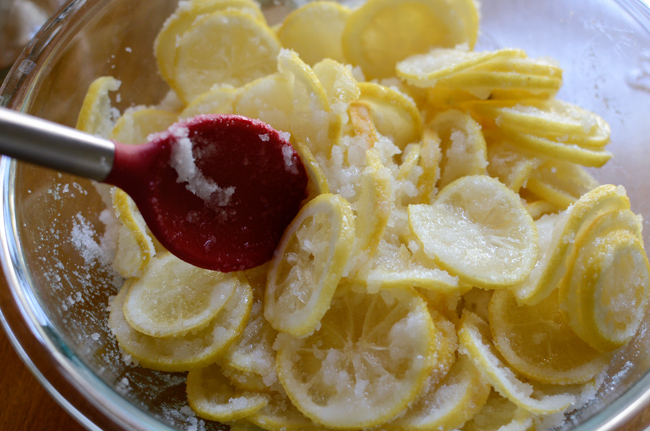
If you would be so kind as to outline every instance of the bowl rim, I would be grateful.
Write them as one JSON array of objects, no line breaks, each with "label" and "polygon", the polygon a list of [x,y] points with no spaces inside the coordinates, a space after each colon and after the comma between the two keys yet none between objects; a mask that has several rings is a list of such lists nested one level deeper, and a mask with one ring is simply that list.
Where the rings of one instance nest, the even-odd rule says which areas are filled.
[{"label": "bowl rim", "polygon": [[[89,368],[66,349],[64,344],[49,327],[50,321],[40,309],[34,293],[31,289],[28,265],[22,258],[15,208],[15,191],[16,170],[21,163],[2,155],[0,162],[0,260],[8,289],[0,289],[0,323],[15,351],[39,382],[61,407],[88,430],[117,429],[140,431],[160,430],[173,431],[168,425],[136,406],[108,385]],[[35,35],[14,63],[0,88],[0,105],[24,112],[29,105],[31,84],[39,75],[31,72],[49,61],[53,44],[72,37],[79,23],[69,20],[99,10],[112,0],[71,0],[49,19]],[[631,423],[650,405],[650,370],[616,399],[571,430],[578,431],[613,431]],[[633,17],[650,33],[650,0],[612,0]],[[640,22],[637,13],[642,14],[646,22]]]}]

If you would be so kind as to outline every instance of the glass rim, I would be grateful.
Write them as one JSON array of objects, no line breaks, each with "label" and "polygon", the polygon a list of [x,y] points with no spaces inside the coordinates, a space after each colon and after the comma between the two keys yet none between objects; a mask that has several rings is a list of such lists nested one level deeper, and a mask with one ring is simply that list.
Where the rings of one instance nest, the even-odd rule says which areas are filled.
[{"label": "glass rim", "polygon": [[[15,351],[39,382],[61,407],[87,429],[98,431],[106,427],[137,431],[174,430],[119,394],[69,351],[60,338],[54,339],[47,319],[35,300],[30,299],[31,291],[29,267],[22,258],[14,201],[16,167],[21,162],[2,156],[0,164],[0,262],[10,292],[0,292],[0,322]],[[27,45],[11,67],[0,89],[0,106],[22,111],[28,106],[33,82],[38,80],[38,75],[31,72],[49,61],[51,52],[56,46],[74,35],[76,29],[84,22],[82,18],[108,4],[112,0],[71,0],[46,22]],[[650,403],[650,370],[616,399],[572,430],[577,431],[613,431],[633,421]],[[650,0],[613,0],[644,27],[650,31]]]}]

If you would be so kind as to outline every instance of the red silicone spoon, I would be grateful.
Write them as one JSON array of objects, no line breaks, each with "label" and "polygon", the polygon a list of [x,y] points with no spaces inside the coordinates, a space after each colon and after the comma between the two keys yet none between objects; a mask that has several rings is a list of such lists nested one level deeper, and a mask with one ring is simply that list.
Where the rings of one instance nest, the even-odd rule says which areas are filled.
[{"label": "red silicone spoon", "polygon": [[173,125],[166,131],[152,136],[148,143],[137,145],[126,145],[95,137],[60,125],[5,109],[0,109],[0,152],[6,155],[118,186],[133,198],[151,231],[163,246],[180,258],[196,266],[224,272],[242,270],[260,265],[270,259],[284,230],[299,210],[301,201],[306,197],[307,176],[301,160],[285,136],[261,121],[234,115],[203,115]]}]

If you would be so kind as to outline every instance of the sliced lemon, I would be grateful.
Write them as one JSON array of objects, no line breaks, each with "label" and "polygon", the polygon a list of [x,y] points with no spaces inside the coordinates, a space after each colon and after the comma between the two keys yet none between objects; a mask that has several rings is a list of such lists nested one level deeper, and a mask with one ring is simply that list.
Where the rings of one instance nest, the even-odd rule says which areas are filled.
[{"label": "sliced lemon", "polygon": [[268,395],[259,394],[248,392],[242,392],[235,388],[223,374],[219,366],[214,364],[207,367],[193,370],[188,373],[186,389],[188,404],[196,414],[202,418],[217,421],[229,421],[247,417],[264,407],[269,401]]},{"label": "sliced lemon", "polygon": [[248,322],[237,342],[231,345],[221,360],[230,366],[244,372],[255,373],[262,376],[266,376],[267,386],[270,386],[276,378],[275,373],[275,352],[272,347],[276,337],[277,333],[264,318],[263,313],[264,306],[262,300],[258,299],[253,304]]},{"label": "sliced lemon", "polygon": [[581,338],[600,351],[612,351],[626,344],[635,334],[643,318],[646,304],[650,295],[650,269],[643,246],[641,231],[641,218],[627,209],[606,213],[597,218],[582,234],[577,236],[571,264],[561,286],[562,297],[566,302],[567,316],[571,326]]},{"label": "sliced lemon", "polygon": [[345,62],[341,42],[342,35],[347,20],[351,12],[350,9],[335,2],[327,1],[316,1],[307,4],[291,12],[284,20],[278,31],[278,37],[284,48],[295,50],[306,63],[312,66],[326,58],[341,62]]},{"label": "sliced lemon", "polygon": [[437,115],[430,125],[437,133],[441,140],[442,159],[441,163],[441,175],[438,187],[442,188],[453,181],[467,175],[485,175],[487,172],[486,168],[488,164],[486,143],[480,125],[468,115],[457,110],[450,110]]},{"label": "sliced lemon", "polygon": [[536,223],[539,235],[539,244],[540,256],[534,268],[526,279],[511,287],[520,303],[533,305],[545,298],[556,287],[566,272],[565,261],[574,248],[574,241],[579,233],[588,226],[600,215],[608,212],[629,209],[630,204],[623,186],[603,185],[583,195],[573,206],[554,217],[548,216],[540,218]]},{"label": "sliced lemon", "polygon": [[418,107],[411,98],[395,89],[374,83],[364,82],[359,84],[361,94],[357,103],[368,105],[374,123],[379,133],[390,138],[400,149],[404,149],[407,144],[420,141],[422,133],[422,121]]},{"label": "sliced lemon", "polygon": [[291,400],[301,412],[316,422],[333,428],[363,428],[379,425],[393,418],[414,400],[427,381],[435,362],[432,354],[435,330],[424,300],[410,289],[399,289],[370,294],[357,286],[341,286],[330,308],[321,321],[320,329],[307,338],[278,337],[277,371],[281,382]]},{"label": "sliced lemon", "polygon": [[491,92],[496,89],[504,89],[509,90],[513,89],[522,90],[533,93],[554,94],[559,90],[562,84],[562,78],[527,74],[523,74],[510,72],[473,70],[465,70],[439,80],[442,85],[465,89],[473,92],[481,99],[486,99]]},{"label": "sliced lemon", "polygon": [[154,51],[158,65],[158,69],[163,77],[168,82],[172,81],[176,55],[179,40],[190,29],[197,19],[207,14],[221,10],[232,9],[238,9],[250,14],[257,19],[263,22],[264,18],[258,5],[253,0],[195,0],[191,2],[179,4],[179,7],[172,16],[169,17],[158,34],[154,44]]},{"label": "sliced lemon", "polygon": [[352,209],[346,201],[338,195],[322,194],[312,200],[304,206],[284,232],[270,265],[265,297],[264,316],[276,330],[299,336],[307,335],[314,331],[328,308],[351,252],[355,233]]},{"label": "sliced lemon", "polygon": [[277,57],[278,69],[292,85],[292,109],[290,119],[290,131],[296,140],[302,142],[315,154],[323,154],[328,155],[341,127],[340,117],[331,113],[327,95],[318,78],[310,66],[300,59],[294,51],[282,49]]},{"label": "sliced lemon", "polygon": [[487,290],[473,287],[462,296],[462,303],[463,309],[466,309],[474,313],[486,322],[489,321],[489,306],[494,290]]},{"label": "sliced lemon", "polygon": [[118,341],[120,348],[137,359],[142,366],[163,371],[186,371],[191,369],[204,367],[214,363],[237,338],[243,329],[249,316],[252,302],[252,290],[248,283],[238,282],[235,291],[215,318],[204,328],[194,333],[189,333],[183,336],[159,338],[146,335],[133,329],[126,320],[123,313],[123,306],[135,278],[125,284],[111,304],[108,325]]},{"label": "sliced lemon", "polygon": [[275,431],[319,431],[327,429],[316,424],[308,418],[303,415],[292,403],[283,391],[279,393],[273,393],[270,402],[263,408],[247,418],[252,423],[266,430]]},{"label": "sliced lemon", "polygon": [[320,82],[326,92],[331,109],[340,114],[346,109],[348,104],[360,97],[360,90],[357,81],[352,74],[350,66],[345,65],[330,58],[326,58],[314,65],[313,70]]},{"label": "sliced lemon", "polygon": [[542,199],[538,199],[526,203],[525,206],[527,210],[530,214],[533,220],[537,220],[543,216],[549,214],[557,213],[562,209]]},{"label": "sliced lemon", "polygon": [[92,82],[84,99],[78,118],[76,128],[81,131],[102,137],[107,138],[109,137],[117,119],[119,116],[119,112],[113,108],[109,93],[117,91],[120,87],[121,81],[109,76],[106,76],[98,78]]},{"label": "sliced lemon", "polygon": [[585,383],[591,380],[608,366],[610,357],[595,350],[576,335],[563,315],[558,298],[558,290],[553,291],[547,298],[535,305],[530,306],[524,305],[518,306],[515,296],[507,289],[495,291],[490,302],[489,311],[489,322],[495,346],[511,367],[526,377],[543,383],[556,384],[568,384]]},{"label": "sliced lemon", "polygon": [[564,71],[559,66],[555,60],[548,58],[543,58],[535,59],[524,55],[520,56],[503,56],[492,59],[479,67],[483,70],[506,71],[524,74],[539,75],[560,78],[561,80]]},{"label": "sliced lemon", "polygon": [[189,102],[219,84],[228,84],[239,87],[260,77],[274,73],[276,69],[276,59],[280,46],[276,36],[265,23],[240,10],[234,9],[228,9],[218,12],[214,12],[195,21],[191,28],[180,38],[176,50],[176,56],[170,85],[184,101]]},{"label": "sliced lemon", "polygon": [[526,278],[535,264],[538,252],[536,227],[517,195],[497,180],[487,176],[465,176],[443,188],[432,205],[410,205],[408,211],[411,230],[423,247],[425,253],[453,275],[458,275],[461,279],[478,287],[493,288],[511,285]]},{"label": "sliced lemon", "polygon": [[440,165],[442,158],[441,140],[438,134],[432,128],[428,126],[424,128],[420,156],[420,165],[423,171],[421,176],[418,182],[418,186],[423,203],[431,203],[433,200],[437,191],[436,185],[440,177]]},{"label": "sliced lemon", "polygon": [[[266,383],[263,376],[254,372],[243,371],[237,368],[232,367],[226,362],[220,359],[217,363],[221,366],[221,370],[234,386],[243,391],[247,391],[259,393],[271,393],[271,386]],[[277,383],[277,375],[274,371],[273,375]]]},{"label": "sliced lemon", "polygon": [[156,253],[154,242],[148,232],[146,224],[136,206],[134,201],[123,191],[114,187],[112,190],[112,201],[114,212],[122,224],[119,231],[117,245],[117,250],[113,265],[120,274],[125,277],[133,277],[140,276],[149,264],[152,258]]},{"label": "sliced lemon", "polygon": [[501,395],[507,398],[521,408],[535,414],[548,414],[560,412],[568,408],[575,401],[575,397],[569,394],[546,395],[540,398],[534,398],[534,388],[531,384],[522,382],[508,366],[502,362],[490,338],[490,330],[487,324],[482,319],[472,312],[465,310],[461,319],[461,325],[459,331],[459,341],[477,368],[481,370],[483,375]]},{"label": "sliced lemon", "polygon": [[206,93],[199,96],[195,99],[180,113],[179,118],[182,119],[190,118],[202,114],[233,114],[234,104],[239,94],[239,90],[228,86],[223,86],[214,89]]},{"label": "sliced lemon", "polygon": [[427,53],[412,56],[398,63],[396,67],[397,76],[407,80],[410,84],[419,87],[434,87],[440,79],[451,75],[455,73],[475,67],[496,58],[504,57],[508,58],[513,57],[522,57],[526,55],[522,50],[508,49],[504,49],[492,51],[475,52],[460,48],[438,48],[432,50]]},{"label": "sliced lemon", "polygon": [[582,167],[573,163],[556,160],[549,160],[540,165],[531,175],[525,187],[538,196],[559,208],[565,208],[577,201],[581,196],[599,186],[599,182],[593,177]]},{"label": "sliced lemon", "polygon": [[437,385],[433,385],[423,393],[419,401],[414,404],[405,414],[385,427],[390,430],[432,430],[449,431],[459,429],[480,410],[487,401],[491,391],[491,385],[483,377],[480,372],[466,355],[460,354],[458,359],[444,380]]},{"label": "sliced lemon", "polygon": [[488,161],[487,172],[493,177],[497,178],[511,190],[518,192],[524,184],[529,184],[529,179],[532,173],[542,164],[542,160],[537,157],[531,156],[502,140],[496,143],[492,143],[487,147]]},{"label": "sliced lemon", "polygon": [[233,113],[251,118],[258,119],[270,125],[278,131],[289,132],[290,128],[290,120],[293,108],[293,103],[292,98],[286,96],[292,93],[292,84],[287,77],[279,73],[269,75],[265,76],[245,85],[239,92],[234,101]]},{"label": "sliced lemon", "polygon": [[310,200],[321,194],[329,193],[329,186],[325,175],[314,155],[306,145],[299,141],[294,141],[292,144],[299,156],[307,173],[308,178],[307,195],[308,195],[307,199]]},{"label": "sliced lemon", "polygon": [[507,129],[502,129],[509,138],[511,143],[536,153],[544,157],[571,162],[584,166],[591,167],[599,167],[603,165],[612,157],[612,153],[601,148],[585,148],[573,143],[561,141],[557,139],[550,139]]},{"label": "sliced lemon", "polygon": [[533,415],[523,410],[506,398],[502,397],[497,391],[491,391],[487,401],[476,415],[462,427],[462,431],[529,431],[533,429]]},{"label": "sliced lemon", "polygon": [[147,335],[158,337],[181,335],[193,330],[201,329],[210,323],[233,293],[238,283],[237,279],[215,271],[210,271],[195,267],[179,259],[170,253],[160,253],[153,258],[143,274],[132,284],[124,305],[124,316],[133,328]]},{"label": "sliced lemon", "polygon": [[178,119],[176,114],[164,110],[148,108],[149,109],[126,110],[122,116],[117,120],[111,134],[110,138],[115,141],[127,144],[141,144],[147,142],[149,135],[166,130]]},{"label": "sliced lemon", "polygon": [[370,0],[352,12],[347,21],[342,37],[343,51],[347,60],[363,69],[364,74],[370,78],[381,78],[394,76],[396,63],[412,55],[425,53],[433,48],[444,47],[449,48],[465,43],[471,48],[476,41],[478,30],[478,13],[472,0],[463,0],[456,2],[448,2],[437,0],[419,0],[415,1],[393,0]]}]

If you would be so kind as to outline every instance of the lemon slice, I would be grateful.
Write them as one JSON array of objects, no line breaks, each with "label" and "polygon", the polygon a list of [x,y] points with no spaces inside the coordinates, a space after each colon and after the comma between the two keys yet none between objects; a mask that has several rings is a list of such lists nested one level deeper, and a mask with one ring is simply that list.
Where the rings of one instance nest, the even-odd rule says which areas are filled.
[{"label": "lemon slice", "polygon": [[397,76],[407,80],[412,85],[423,88],[435,86],[439,79],[449,76],[455,73],[475,67],[494,59],[502,57],[522,57],[526,55],[522,50],[508,49],[504,49],[493,51],[476,52],[457,48],[438,48],[432,50],[427,53],[412,56],[398,63],[396,67]]},{"label": "lemon slice", "polygon": [[127,144],[141,144],[147,142],[149,135],[166,130],[172,124],[177,121],[177,115],[164,110],[148,108],[149,109],[126,110],[122,116],[117,120],[110,136],[111,140]]},{"label": "lemon slice", "polygon": [[437,0],[418,0],[414,1],[394,0],[370,0],[352,12],[347,21],[342,37],[343,51],[348,61],[355,65],[359,65],[368,78],[382,78],[394,76],[396,63],[412,55],[424,53],[434,48],[443,47],[449,48],[465,43],[471,48],[476,41],[478,30],[478,14],[472,0],[463,0],[456,2],[449,2]]},{"label": "lemon slice", "polygon": [[560,211],[561,209],[554,205],[542,199],[538,199],[530,202],[526,202],[525,206],[527,210],[533,219],[533,220],[537,220],[544,215],[556,213]]},{"label": "lemon slice", "polygon": [[239,419],[249,416],[267,405],[269,400],[267,395],[258,394],[247,392],[241,392],[235,388],[223,374],[219,366],[214,364],[204,368],[192,370],[188,373],[186,389],[188,404],[201,418],[217,421],[227,421]]},{"label": "lemon slice", "polygon": [[327,95],[330,107],[334,111],[340,114],[346,109],[348,104],[360,97],[360,90],[357,81],[352,74],[351,68],[330,58],[326,58],[313,66],[313,70],[320,82]]},{"label": "lemon slice", "polygon": [[114,268],[124,277],[133,277],[140,276],[149,264],[152,258],[156,253],[155,247],[152,239],[147,230],[146,223],[137,208],[134,201],[123,191],[114,187],[112,190],[112,201],[114,212],[122,224],[119,230],[116,254],[113,263]]},{"label": "lemon slice", "polygon": [[538,196],[559,208],[565,208],[577,201],[581,196],[599,186],[599,182],[594,178],[583,168],[573,163],[556,160],[551,161],[549,160],[537,168],[532,174],[528,180],[526,188]]},{"label": "lemon slice", "polygon": [[276,332],[264,318],[263,313],[264,306],[262,301],[258,299],[253,304],[248,322],[237,342],[231,345],[221,360],[230,366],[244,372],[253,373],[263,376],[267,376],[268,385],[265,386],[270,386],[276,378],[274,369],[275,365],[275,352],[272,348],[273,343],[277,335]]},{"label": "lemon slice", "polygon": [[597,218],[583,233],[576,238],[576,244],[568,270],[561,286],[561,294],[566,304],[568,318],[572,328],[583,339],[599,351],[611,351],[626,344],[634,336],[643,318],[650,291],[649,266],[642,242],[641,229],[641,217],[634,215],[628,208],[618,211],[606,213]]},{"label": "lemon slice", "polygon": [[258,79],[244,86],[236,97],[234,102],[233,113],[251,118],[258,119],[270,125],[278,131],[288,132],[290,129],[290,119],[293,108],[293,103],[292,98],[286,96],[292,93],[292,85],[286,76],[276,73]]},{"label": "lemon slice", "polygon": [[306,63],[312,66],[326,58],[341,62],[345,62],[341,42],[342,35],[347,20],[351,12],[350,9],[335,2],[327,1],[316,1],[307,4],[291,12],[284,20],[278,31],[278,37],[284,48],[295,50]]},{"label": "lemon slice", "polygon": [[169,17],[158,34],[154,44],[154,52],[157,62],[159,71],[167,82],[173,81],[173,73],[178,43],[180,39],[192,26],[198,18],[210,13],[228,9],[238,9],[247,13],[259,20],[263,22],[264,18],[258,5],[253,0],[195,0],[191,2],[180,4],[178,8],[173,15]]},{"label": "lemon slice", "polygon": [[302,142],[315,154],[329,154],[332,145],[339,133],[341,126],[339,116],[331,114],[327,96],[314,71],[291,50],[281,49],[277,59],[278,69],[292,85],[292,109],[290,119],[290,131],[296,140]]},{"label": "lemon slice", "polygon": [[276,59],[280,46],[276,36],[265,23],[240,10],[234,9],[227,9],[220,12],[215,12],[198,19],[180,39],[177,45],[175,63],[170,84],[184,101],[189,102],[212,88],[215,84],[228,84],[239,87],[260,77],[276,72]]},{"label": "lemon slice", "polygon": [[546,395],[540,398],[534,398],[534,388],[531,384],[522,382],[507,365],[500,360],[497,352],[490,339],[490,330],[488,326],[482,319],[472,312],[465,310],[461,319],[461,325],[459,331],[459,341],[477,368],[481,370],[483,375],[501,395],[507,398],[521,408],[535,414],[548,414],[560,412],[568,408],[575,401],[575,397],[569,394]]},{"label": "lemon slice", "polygon": [[233,114],[234,104],[239,94],[239,90],[228,86],[222,86],[208,92],[199,96],[190,103],[179,115],[179,119],[184,119],[193,117],[202,114]]},{"label": "lemon slice", "polygon": [[470,419],[479,412],[486,402],[491,391],[491,387],[468,357],[461,354],[444,380],[437,385],[433,385],[421,395],[420,400],[413,405],[404,415],[385,427],[389,430],[452,430],[459,429]]},{"label": "lemon slice", "polygon": [[[219,360],[218,363],[221,367],[221,370],[224,374],[234,386],[243,391],[246,391],[260,393],[272,393],[271,386],[266,383],[263,376],[254,372],[243,371],[233,367],[223,360]],[[277,374],[273,373],[274,377],[277,383]]]},{"label": "lemon slice", "polygon": [[548,58],[535,59],[523,55],[521,56],[503,56],[492,59],[488,62],[480,66],[481,70],[502,71],[514,72],[524,74],[547,76],[551,77],[562,78],[563,73],[562,69],[555,60]]},{"label": "lemon slice", "polygon": [[307,196],[308,194],[307,200],[310,200],[321,194],[329,193],[330,191],[327,179],[321,167],[313,154],[308,147],[299,141],[294,141],[292,145],[298,154],[308,175]]},{"label": "lemon slice", "polygon": [[318,431],[325,430],[326,428],[316,424],[308,418],[303,415],[291,402],[284,392],[273,393],[270,402],[263,408],[246,419],[265,430],[276,431]]},{"label": "lemon slice", "polygon": [[374,83],[362,82],[359,86],[361,93],[357,103],[368,106],[375,126],[381,135],[389,137],[400,149],[404,149],[407,144],[420,141],[422,133],[422,121],[418,107],[411,98],[395,89]]},{"label": "lemon slice", "polygon": [[457,110],[450,110],[437,115],[430,125],[437,133],[441,140],[442,159],[441,163],[441,175],[438,187],[442,188],[453,181],[467,175],[485,175],[487,172],[486,168],[488,164],[486,144],[480,125],[468,115]]},{"label": "lemon slice", "polygon": [[516,299],[509,290],[497,290],[492,296],[489,308],[489,322],[495,346],[512,368],[526,377],[543,383],[556,384],[568,384],[585,383],[591,380],[608,366],[610,357],[602,354],[592,348],[575,334],[560,309],[557,290],[536,305],[528,306],[518,306]]},{"label": "lemon slice", "polygon": [[348,203],[338,195],[322,194],[312,200],[304,206],[284,232],[270,265],[264,305],[264,315],[275,329],[298,336],[304,336],[314,331],[329,306],[331,299],[342,276],[345,265],[350,255],[354,238],[354,216]]},{"label": "lemon slice", "polygon": [[221,273],[195,267],[177,258],[170,253],[161,253],[153,258],[141,277],[135,281],[130,289],[124,305],[124,315],[133,328],[147,335],[158,337],[181,335],[193,330],[201,329],[210,323],[233,293],[237,284],[237,279],[225,276]]},{"label": "lemon slice", "polygon": [[411,289],[397,289],[368,295],[362,288],[351,286],[340,286],[340,293],[333,300],[330,308],[321,321],[320,329],[306,338],[279,337],[276,342],[278,346],[277,367],[279,378],[289,397],[298,409],[317,423],[334,428],[363,428],[379,425],[393,418],[414,400],[427,381],[435,361],[432,354],[435,330],[425,302]]},{"label": "lemon slice", "polygon": [[409,222],[411,230],[423,247],[424,252],[452,274],[478,287],[493,288],[511,285],[526,278],[535,264],[538,252],[536,227],[517,195],[495,179],[487,176],[465,176],[443,188],[432,205],[409,205]]},{"label": "lemon slice", "polygon": [[523,410],[506,398],[502,397],[498,392],[492,391],[489,396],[486,403],[476,415],[462,427],[462,431],[530,431],[533,427],[533,415]]},{"label": "lemon slice", "polygon": [[92,82],[84,99],[83,104],[78,117],[76,128],[81,131],[102,137],[108,138],[112,131],[119,113],[113,108],[109,93],[117,91],[120,87],[121,81],[109,76],[105,76],[98,78]]},{"label": "lemon slice", "polygon": [[601,148],[587,148],[568,142],[564,142],[554,139],[550,139],[526,133],[522,133],[518,131],[512,131],[508,129],[502,129],[509,138],[511,143],[536,153],[544,157],[571,162],[584,166],[591,167],[599,167],[603,165],[612,157],[612,153]]},{"label": "lemon slice", "polygon": [[440,165],[442,158],[441,140],[438,134],[431,128],[427,126],[423,131],[422,141],[420,153],[420,165],[422,169],[422,174],[418,181],[419,194],[423,203],[431,203],[433,200],[437,191],[436,185],[440,177]]},{"label": "lemon slice", "polygon": [[186,371],[191,369],[204,367],[214,363],[237,338],[243,329],[249,316],[252,302],[252,291],[248,283],[238,282],[235,290],[220,312],[205,328],[182,336],[159,338],[146,335],[133,329],[126,320],[123,313],[123,307],[130,290],[136,279],[126,282],[110,306],[108,325],[118,341],[120,348],[137,359],[142,366],[163,371]]},{"label": "lemon slice", "polygon": [[573,242],[579,233],[588,226],[600,215],[608,212],[629,209],[630,205],[624,188],[620,186],[603,185],[583,195],[573,206],[554,217],[543,217],[536,222],[538,228],[540,256],[529,276],[523,281],[511,287],[520,303],[534,305],[549,295],[552,290],[556,288],[566,271],[565,266],[565,261],[574,248]]},{"label": "lemon slice", "polygon": [[473,92],[477,95],[484,93],[478,98],[486,99],[493,89],[504,89],[509,90],[513,89],[522,90],[533,93],[555,94],[560,88],[562,84],[562,78],[509,72],[474,70],[465,70],[446,77],[440,80],[440,84],[452,87],[462,88]]},{"label": "lemon slice", "polygon": [[490,176],[497,178],[510,189],[517,193],[525,183],[528,187],[531,175],[542,163],[542,159],[528,155],[502,140],[496,143],[492,143],[487,147],[488,161],[487,170]]}]

